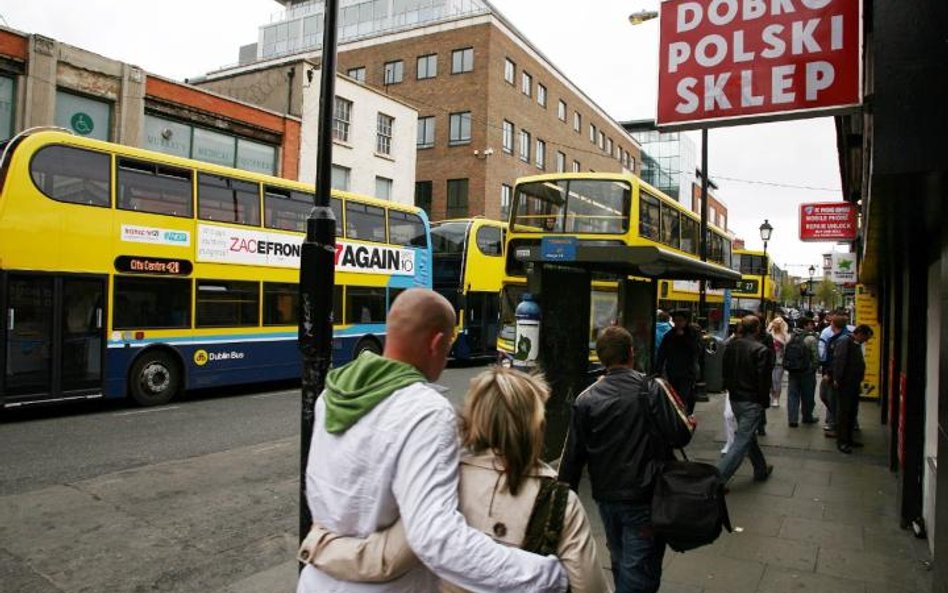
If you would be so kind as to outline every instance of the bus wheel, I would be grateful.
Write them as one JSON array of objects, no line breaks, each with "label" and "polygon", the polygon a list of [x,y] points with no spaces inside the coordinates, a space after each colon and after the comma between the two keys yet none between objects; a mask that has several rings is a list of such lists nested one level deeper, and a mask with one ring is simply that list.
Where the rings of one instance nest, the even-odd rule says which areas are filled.
[{"label": "bus wheel", "polygon": [[382,354],[382,348],[379,342],[373,338],[364,338],[358,342],[353,353],[353,359],[357,358],[364,352],[371,352],[378,355]]},{"label": "bus wheel", "polygon": [[181,374],[177,363],[172,356],[164,352],[156,351],[143,354],[133,365],[129,377],[130,392],[133,400],[140,406],[152,406],[166,404],[177,394],[181,383]]}]

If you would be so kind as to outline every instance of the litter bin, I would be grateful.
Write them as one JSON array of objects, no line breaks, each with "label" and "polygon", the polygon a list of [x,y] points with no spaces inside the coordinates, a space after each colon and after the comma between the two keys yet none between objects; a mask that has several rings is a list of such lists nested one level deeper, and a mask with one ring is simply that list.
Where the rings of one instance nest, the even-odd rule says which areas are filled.
[{"label": "litter bin", "polygon": [[723,340],[716,336],[707,333],[702,339],[703,353],[702,380],[705,384],[706,392],[712,393],[724,391],[723,376],[723,361],[724,347]]}]

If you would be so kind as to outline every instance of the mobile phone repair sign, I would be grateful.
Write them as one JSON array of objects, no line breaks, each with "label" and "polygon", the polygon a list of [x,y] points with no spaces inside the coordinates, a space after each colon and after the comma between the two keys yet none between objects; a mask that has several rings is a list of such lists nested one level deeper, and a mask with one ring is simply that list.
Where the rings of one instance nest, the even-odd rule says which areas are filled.
[{"label": "mobile phone repair sign", "polygon": [[860,105],[862,100],[861,0],[666,0],[661,5],[660,65],[657,122],[659,127],[686,129],[813,116],[840,111]]}]

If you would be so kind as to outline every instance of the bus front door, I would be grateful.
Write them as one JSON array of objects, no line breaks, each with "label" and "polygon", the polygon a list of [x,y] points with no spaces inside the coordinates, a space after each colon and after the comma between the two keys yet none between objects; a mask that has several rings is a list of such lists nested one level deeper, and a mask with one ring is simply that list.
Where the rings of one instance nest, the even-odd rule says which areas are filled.
[{"label": "bus front door", "polygon": [[2,357],[3,374],[0,378],[0,393],[3,404],[7,406],[48,400],[101,396],[105,339],[105,313],[104,308],[106,280],[102,277],[8,273],[5,279],[2,299],[4,307]]}]

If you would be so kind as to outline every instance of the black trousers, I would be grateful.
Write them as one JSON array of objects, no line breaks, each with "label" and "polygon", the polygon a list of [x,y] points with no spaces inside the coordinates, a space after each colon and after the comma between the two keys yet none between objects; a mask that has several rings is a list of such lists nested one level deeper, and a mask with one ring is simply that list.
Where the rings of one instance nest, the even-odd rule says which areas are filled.
[{"label": "black trousers", "polygon": [[837,441],[838,445],[848,445],[853,443],[853,434],[855,427],[857,418],[860,389],[860,384],[852,385],[840,384],[837,394],[836,410],[837,412],[836,421]]}]

